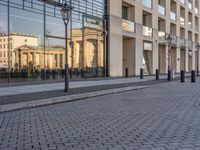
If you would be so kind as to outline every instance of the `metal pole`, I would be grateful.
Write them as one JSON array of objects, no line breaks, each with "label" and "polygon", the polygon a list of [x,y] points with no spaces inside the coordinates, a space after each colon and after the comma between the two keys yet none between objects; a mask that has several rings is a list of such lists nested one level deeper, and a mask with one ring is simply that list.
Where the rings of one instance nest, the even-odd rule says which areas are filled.
[{"label": "metal pole", "polygon": [[108,27],[109,29],[109,16],[108,18],[109,10],[109,0],[104,0],[104,21],[103,19],[104,23],[103,21],[104,25],[103,24],[104,28],[104,63],[105,73],[105,77],[109,77],[110,76],[109,73],[109,40],[108,36],[109,32]]},{"label": "metal pole", "polygon": [[8,0],[8,82],[10,82],[10,0]]},{"label": "metal pole", "polygon": [[171,51],[171,45],[169,43],[168,47],[169,45],[168,52],[168,81],[171,81],[171,54],[170,49]]},{"label": "metal pole", "polygon": [[45,18],[43,18],[44,22],[44,37],[43,41],[44,47],[44,75],[43,73],[44,77],[44,81],[46,78],[46,57],[45,59],[46,55],[46,4],[44,1],[44,8],[43,9],[44,13],[43,11],[44,15],[43,17]]},{"label": "metal pole", "polygon": [[199,50],[196,52],[198,53],[197,58],[197,76],[199,76]]},{"label": "metal pole", "polygon": [[65,67],[65,92],[68,92],[69,90],[69,84],[68,69],[68,30],[67,26],[68,28],[68,23],[65,23],[65,50],[66,48],[65,57],[66,57],[65,60],[66,60]]}]

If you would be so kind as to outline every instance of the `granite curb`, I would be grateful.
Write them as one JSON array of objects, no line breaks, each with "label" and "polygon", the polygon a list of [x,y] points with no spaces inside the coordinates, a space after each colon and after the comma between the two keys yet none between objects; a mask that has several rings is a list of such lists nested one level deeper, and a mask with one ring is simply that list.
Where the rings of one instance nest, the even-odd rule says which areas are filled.
[{"label": "granite curb", "polygon": [[106,95],[111,94],[112,94],[129,91],[136,90],[138,90],[154,86],[156,85],[152,85],[150,86],[137,86],[127,87],[112,89],[99,91],[84,93],[71,95],[58,97],[44,99],[40,100],[16,103],[3,105],[0,106],[0,113],[12,111],[23,109],[38,107],[44,106],[47,105],[51,105],[66,102],[70,102],[83,99],[89,98]]}]

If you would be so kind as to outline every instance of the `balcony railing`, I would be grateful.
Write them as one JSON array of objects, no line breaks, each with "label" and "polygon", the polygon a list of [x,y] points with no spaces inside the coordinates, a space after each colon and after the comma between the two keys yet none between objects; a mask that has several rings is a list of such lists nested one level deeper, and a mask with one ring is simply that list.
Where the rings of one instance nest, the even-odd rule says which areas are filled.
[{"label": "balcony railing", "polygon": [[197,24],[195,27],[195,31],[198,32],[199,30],[199,26]]},{"label": "balcony railing", "polygon": [[124,19],[122,21],[122,29],[125,31],[131,32],[135,32],[135,23]]},{"label": "balcony railing", "polygon": [[181,25],[185,25],[185,18],[181,17],[180,18],[180,23]]},{"label": "balcony railing", "polygon": [[158,5],[158,10],[159,14],[166,16],[165,15],[165,11],[166,13],[165,9],[166,8],[160,5]]},{"label": "balcony railing", "polygon": [[188,48],[192,48],[193,46],[193,42],[191,40],[187,40],[187,46]]},{"label": "balcony railing", "polygon": [[198,15],[199,13],[199,9],[197,8],[195,8],[195,14]]},{"label": "balcony railing", "polygon": [[191,10],[192,10],[192,3],[188,2],[188,9]]},{"label": "balcony railing", "polygon": [[143,35],[145,36],[152,37],[153,35],[153,29],[149,27],[143,26]]},{"label": "balcony railing", "polygon": [[167,33],[165,39],[166,43],[167,41],[167,39],[169,35],[171,36],[172,40],[172,44],[176,44],[175,45],[177,44],[178,37],[172,34]]},{"label": "balcony railing", "polygon": [[171,20],[176,21],[176,14],[174,12],[170,12],[170,19],[173,19]]},{"label": "balcony railing", "polygon": [[143,0],[143,4],[144,6],[149,8],[152,9],[152,0]]},{"label": "balcony railing", "polygon": [[179,44],[182,46],[186,46],[186,40],[183,38],[179,38]]},{"label": "balcony railing", "polygon": [[181,3],[185,5],[185,0],[180,0]]},{"label": "balcony railing", "polygon": [[192,22],[188,22],[188,29],[192,29]]},{"label": "balcony railing", "polygon": [[160,39],[163,43],[165,41],[166,33],[162,31],[158,31],[158,35],[159,41]]}]

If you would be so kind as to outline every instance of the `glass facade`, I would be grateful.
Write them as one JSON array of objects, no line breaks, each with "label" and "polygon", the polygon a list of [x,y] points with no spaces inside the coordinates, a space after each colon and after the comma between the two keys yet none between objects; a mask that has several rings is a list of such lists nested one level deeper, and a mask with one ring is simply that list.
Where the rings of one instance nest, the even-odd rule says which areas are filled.
[{"label": "glass facade", "polygon": [[[65,55],[65,27],[60,14],[60,8],[50,5],[39,0],[1,0],[0,3],[0,82],[9,81],[31,80],[52,79],[59,79],[64,77]],[[72,16],[68,28],[68,57],[69,73],[71,78],[88,77],[94,77],[103,76],[105,71],[104,67],[105,61],[103,25],[104,7],[104,0],[66,0],[67,3],[73,7]]]}]

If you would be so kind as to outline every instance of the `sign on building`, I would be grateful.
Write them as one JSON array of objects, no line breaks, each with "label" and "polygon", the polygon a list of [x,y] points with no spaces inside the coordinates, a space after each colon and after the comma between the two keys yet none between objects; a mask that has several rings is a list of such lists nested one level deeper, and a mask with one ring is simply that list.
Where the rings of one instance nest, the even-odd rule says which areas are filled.
[{"label": "sign on building", "polygon": [[102,19],[100,18],[88,15],[84,15],[83,18],[84,27],[98,28],[102,28],[103,23],[102,25]]}]

